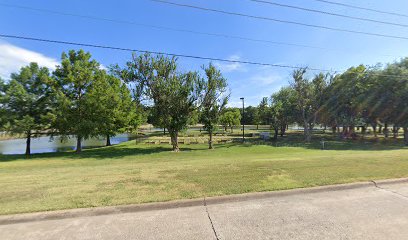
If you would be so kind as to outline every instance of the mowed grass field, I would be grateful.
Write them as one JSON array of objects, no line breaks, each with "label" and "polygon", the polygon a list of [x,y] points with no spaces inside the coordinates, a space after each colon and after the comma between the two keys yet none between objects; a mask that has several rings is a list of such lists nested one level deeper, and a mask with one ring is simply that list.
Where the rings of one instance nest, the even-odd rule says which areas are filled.
[{"label": "mowed grass field", "polygon": [[243,193],[299,188],[380,179],[408,177],[408,149],[400,144],[333,142],[326,143],[329,150],[320,150],[319,142],[309,145],[300,144],[294,147],[230,143],[223,145],[216,145],[216,150],[207,150],[207,145],[182,145],[182,152],[172,153],[169,146],[138,144],[132,141],[115,146],[85,150],[82,154],[66,153],[37,154],[28,159],[20,155],[0,156],[0,214],[8,214],[76,208],[129,204],[163,201]]}]

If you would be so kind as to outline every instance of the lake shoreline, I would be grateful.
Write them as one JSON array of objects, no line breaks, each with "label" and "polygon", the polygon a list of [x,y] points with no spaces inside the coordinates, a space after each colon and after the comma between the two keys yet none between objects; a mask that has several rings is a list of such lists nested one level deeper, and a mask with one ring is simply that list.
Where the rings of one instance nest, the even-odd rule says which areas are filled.
[{"label": "lake shoreline", "polygon": [[[63,141],[60,136],[54,136],[52,141],[50,137],[45,135],[37,138],[32,138],[31,143],[31,154],[42,153],[61,152],[65,152],[74,151],[76,146],[76,137],[71,137]],[[25,138],[21,137],[16,138],[2,139],[0,141],[0,155],[17,155],[24,154],[25,152],[26,143]],[[95,148],[102,147],[106,146],[106,138],[102,137],[88,139],[83,142],[83,149],[91,148]],[[111,144],[115,145],[123,142],[130,141],[136,138],[136,135],[128,133],[123,134],[119,134],[116,136],[111,138]]]}]

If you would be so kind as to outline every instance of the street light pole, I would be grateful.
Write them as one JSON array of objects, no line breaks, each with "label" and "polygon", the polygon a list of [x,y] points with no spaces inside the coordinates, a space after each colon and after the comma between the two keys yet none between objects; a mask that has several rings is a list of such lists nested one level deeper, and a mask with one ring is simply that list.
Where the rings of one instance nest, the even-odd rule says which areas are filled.
[{"label": "street light pole", "polygon": [[245,141],[245,129],[244,118],[245,110],[244,97],[241,97],[240,100],[242,100],[242,128],[243,126],[242,133],[242,139],[244,143]]}]

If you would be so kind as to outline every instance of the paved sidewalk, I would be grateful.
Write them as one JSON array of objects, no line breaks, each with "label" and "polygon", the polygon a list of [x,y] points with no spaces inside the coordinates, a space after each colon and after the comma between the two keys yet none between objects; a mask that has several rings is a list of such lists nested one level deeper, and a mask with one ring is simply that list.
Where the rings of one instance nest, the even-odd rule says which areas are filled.
[{"label": "paved sidewalk", "polygon": [[175,208],[137,211],[135,212],[88,216],[84,215],[79,217],[14,223],[1,222],[0,229],[0,239],[7,239],[138,239],[408,239],[408,182],[367,184],[351,188],[347,187],[332,188],[316,190],[300,190],[261,194],[251,194],[229,198],[212,198],[192,206]]}]

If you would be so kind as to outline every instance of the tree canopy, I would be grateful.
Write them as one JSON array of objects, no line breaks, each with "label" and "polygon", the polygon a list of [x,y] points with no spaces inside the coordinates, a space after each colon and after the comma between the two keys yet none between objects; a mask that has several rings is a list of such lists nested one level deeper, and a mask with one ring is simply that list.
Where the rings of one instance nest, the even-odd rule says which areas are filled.
[{"label": "tree canopy", "polygon": [[376,65],[371,67],[362,65],[351,67],[342,73],[331,75],[300,68],[293,71],[288,86],[283,87],[269,97],[263,97],[258,106],[248,106],[243,117],[239,108],[226,108],[230,95],[227,81],[219,69],[212,64],[203,67],[203,75],[195,71],[181,71],[176,58],[157,54],[132,55],[132,59],[123,66],[112,66],[108,72],[88,52],[71,50],[67,53],[62,53],[61,62],[51,74],[50,70],[35,63],[21,68],[19,72],[13,73],[7,81],[0,79],[0,127],[2,131],[26,137],[26,155],[30,154],[31,139],[42,135],[61,136],[63,140],[74,136],[77,141],[76,151],[81,152],[83,140],[93,137],[106,137],[106,145],[110,145],[110,138],[119,133],[128,132],[136,132],[140,125],[148,120],[157,127],[167,129],[170,135],[173,151],[179,151],[178,139],[179,133],[191,125],[202,123],[209,134],[209,149],[213,148],[212,140],[213,134],[221,124],[225,129],[239,125],[242,117],[242,122],[247,125],[268,124],[275,133],[275,139],[285,135],[289,125],[296,124],[303,127],[305,142],[311,141],[314,129],[319,125],[325,130],[329,126],[333,133],[344,139],[357,139],[359,128],[363,139],[371,126],[375,138],[379,134],[383,134],[385,138],[397,138],[402,128],[406,145],[408,145],[408,77],[408,57],[384,66]]},{"label": "tree canopy", "polygon": [[228,108],[230,109],[226,109],[220,118],[220,122],[225,129],[228,127],[232,130],[230,131],[233,132],[233,127],[241,124],[241,113],[239,109],[235,108]]},{"label": "tree canopy", "polygon": [[133,100],[130,92],[126,84],[122,83],[120,79],[108,74],[103,70],[97,72],[97,74],[91,88],[89,90],[88,97],[90,106],[93,110],[93,114],[92,118],[96,127],[95,131],[97,135],[106,136],[106,146],[111,146],[110,138],[119,133],[127,132],[131,132],[141,124],[143,120],[139,115],[141,115],[143,111],[137,108],[137,103]]},{"label": "tree canopy", "polygon": [[56,83],[55,89],[57,97],[57,102],[55,109],[54,127],[59,135],[66,137],[74,135],[77,140],[76,152],[81,152],[82,148],[82,141],[98,134],[95,125],[95,116],[96,110],[89,95],[96,83],[96,79],[100,76],[100,64],[95,60],[91,60],[91,54],[82,50],[76,51],[72,50],[67,53],[63,53],[61,59],[61,63],[54,72]]},{"label": "tree canopy", "polygon": [[214,65],[211,64],[207,67],[203,68],[205,72],[206,78],[203,83],[203,92],[200,103],[201,105],[201,120],[209,134],[209,149],[213,149],[213,145],[212,141],[213,133],[217,128],[219,124],[220,117],[226,106],[228,102],[229,96],[227,93],[227,81],[221,74],[220,70],[216,69]]},{"label": "tree canopy", "polygon": [[[407,123],[408,115],[408,78],[408,57],[397,62],[381,67],[382,66],[367,67],[363,65],[352,67],[343,73],[333,76],[323,73],[315,74],[313,78],[308,78],[306,68],[294,70],[292,74],[292,80],[289,87],[285,87],[272,95],[269,107],[271,114],[271,127],[278,131],[278,125],[282,125],[280,131],[284,134],[283,125],[296,123],[302,125],[304,130],[305,141],[311,141],[313,128],[318,124],[325,127],[330,126],[334,133],[341,128],[341,138],[357,138],[356,127],[361,128],[362,137],[364,137],[368,126],[372,126],[375,137],[379,133],[383,133],[386,138],[392,133],[394,138],[398,137],[399,129],[403,128],[405,141],[408,145],[408,127]],[[258,105],[263,109],[265,105],[265,99]]]},{"label": "tree canopy", "polygon": [[31,139],[39,136],[49,129],[51,123],[49,115],[51,112],[52,97],[53,93],[51,87],[53,85],[48,68],[40,67],[36,63],[32,63],[28,66],[22,67],[19,73],[12,73],[10,82],[6,86],[2,83],[2,105],[3,119],[2,121],[5,125],[5,130],[12,134],[23,134],[26,139],[26,155],[30,155],[31,151]]},{"label": "tree canopy", "polygon": [[178,72],[177,62],[177,58],[171,58],[161,55],[154,56],[148,53],[141,55],[133,55],[132,60],[127,63],[125,68],[116,67],[116,73],[124,80],[135,84],[135,92],[152,102],[151,113],[156,126],[167,128],[170,134],[173,151],[179,151],[178,138],[179,132],[187,127],[191,116],[198,107],[197,101],[203,89],[203,82],[197,72],[192,72],[182,73]]}]

